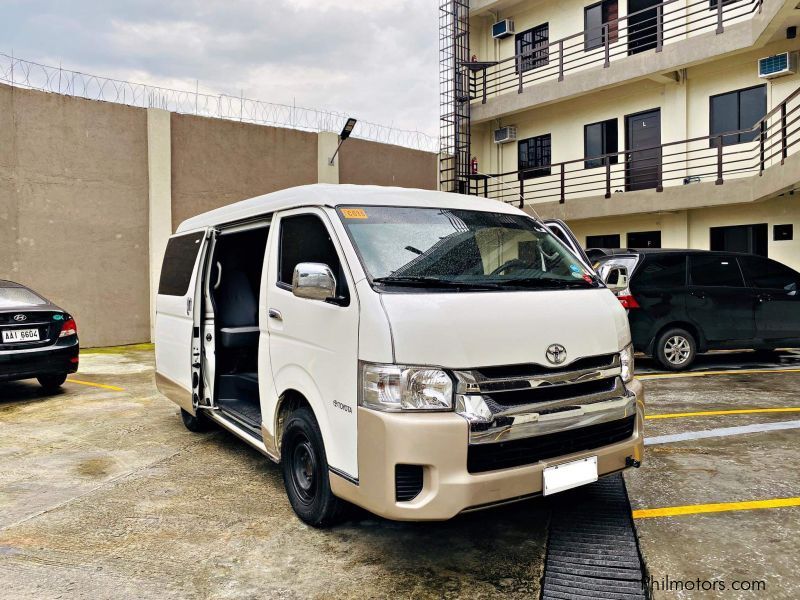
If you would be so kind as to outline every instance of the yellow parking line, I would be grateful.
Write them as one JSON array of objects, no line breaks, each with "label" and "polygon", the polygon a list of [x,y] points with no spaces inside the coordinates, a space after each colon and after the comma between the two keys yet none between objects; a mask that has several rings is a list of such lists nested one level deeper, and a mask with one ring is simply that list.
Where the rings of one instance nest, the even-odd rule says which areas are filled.
[{"label": "yellow parking line", "polygon": [[800,368],[792,368],[788,369],[753,369],[731,370],[704,371],[692,372],[670,373],[661,373],[637,376],[641,380],[646,380],[672,378],[680,378],[697,377],[721,375],[733,375],[777,373],[800,373]]},{"label": "yellow parking line", "polygon": [[632,514],[634,519],[672,516],[678,516],[694,514],[733,511],[762,509],[800,506],[800,497],[792,497],[767,500],[735,502],[679,506],[649,509],[634,510]]},{"label": "yellow parking line", "polygon": [[119,387],[110,385],[101,384],[79,380],[69,378],[66,382],[73,383],[93,387],[115,391],[124,391],[124,388]]},{"label": "yellow parking line", "polygon": [[738,409],[694,412],[676,413],[671,413],[648,415],[644,419],[665,419],[674,418],[713,416],[724,415],[753,414],[762,413],[777,413],[800,412],[800,407],[783,407],[779,408]]}]

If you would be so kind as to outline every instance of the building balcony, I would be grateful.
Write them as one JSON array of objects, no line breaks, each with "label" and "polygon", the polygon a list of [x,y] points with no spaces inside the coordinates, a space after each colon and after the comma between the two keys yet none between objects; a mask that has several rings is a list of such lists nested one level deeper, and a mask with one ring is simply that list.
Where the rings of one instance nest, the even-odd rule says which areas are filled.
[{"label": "building balcony", "polygon": [[474,174],[469,176],[469,193],[513,204],[544,217],[556,216],[568,220],[678,210],[757,201],[791,191],[800,186],[800,87],[749,129],[731,131],[591,157],[587,157],[510,172],[491,174]]},{"label": "building balcony", "polygon": [[567,37],[534,46],[524,52],[499,61],[463,63],[465,94],[471,98],[471,119],[473,123],[489,121],[529,109],[634,81],[649,78],[665,83],[677,81],[676,71],[721,56],[759,47],[784,36],[785,27],[800,21],[800,11],[795,8],[796,3],[777,0],[667,0],[658,5],[622,16],[598,27],[581,31]]}]

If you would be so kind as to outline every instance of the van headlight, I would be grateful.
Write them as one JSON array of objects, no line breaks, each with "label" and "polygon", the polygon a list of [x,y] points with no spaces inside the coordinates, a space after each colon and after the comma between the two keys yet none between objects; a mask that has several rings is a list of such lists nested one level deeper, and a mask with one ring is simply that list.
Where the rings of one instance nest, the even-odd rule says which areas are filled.
[{"label": "van headlight", "polygon": [[359,405],[371,409],[385,411],[435,411],[452,410],[453,402],[453,386],[451,378],[445,371],[431,367],[362,363]]},{"label": "van headlight", "polygon": [[634,376],[634,352],[633,345],[629,344],[620,352],[621,376],[624,383],[630,382]]}]

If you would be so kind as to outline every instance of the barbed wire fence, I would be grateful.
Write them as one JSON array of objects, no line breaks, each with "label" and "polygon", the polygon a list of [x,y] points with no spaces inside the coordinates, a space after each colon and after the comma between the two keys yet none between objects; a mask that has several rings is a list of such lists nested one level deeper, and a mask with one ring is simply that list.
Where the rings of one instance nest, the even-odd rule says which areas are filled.
[{"label": "barbed wire fence", "polygon": [[[98,76],[24,60],[0,52],[0,82],[13,86],[93,100],[110,102],[143,108],[159,108],[173,112],[317,132],[329,131],[339,133],[350,115],[334,112],[261,101],[239,96],[203,93],[199,91],[199,84],[194,91],[180,90]],[[366,121],[359,120],[352,137],[431,152],[439,152],[440,140],[421,131],[405,130]]]}]

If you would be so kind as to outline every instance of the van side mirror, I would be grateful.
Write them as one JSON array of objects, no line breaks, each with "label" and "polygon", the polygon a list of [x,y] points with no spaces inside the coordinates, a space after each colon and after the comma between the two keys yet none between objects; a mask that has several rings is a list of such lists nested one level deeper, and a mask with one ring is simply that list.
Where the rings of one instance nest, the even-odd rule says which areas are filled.
[{"label": "van side mirror", "polygon": [[295,297],[324,301],[331,299],[336,297],[336,279],[328,264],[305,262],[297,264],[293,272],[292,285],[292,291]]}]

